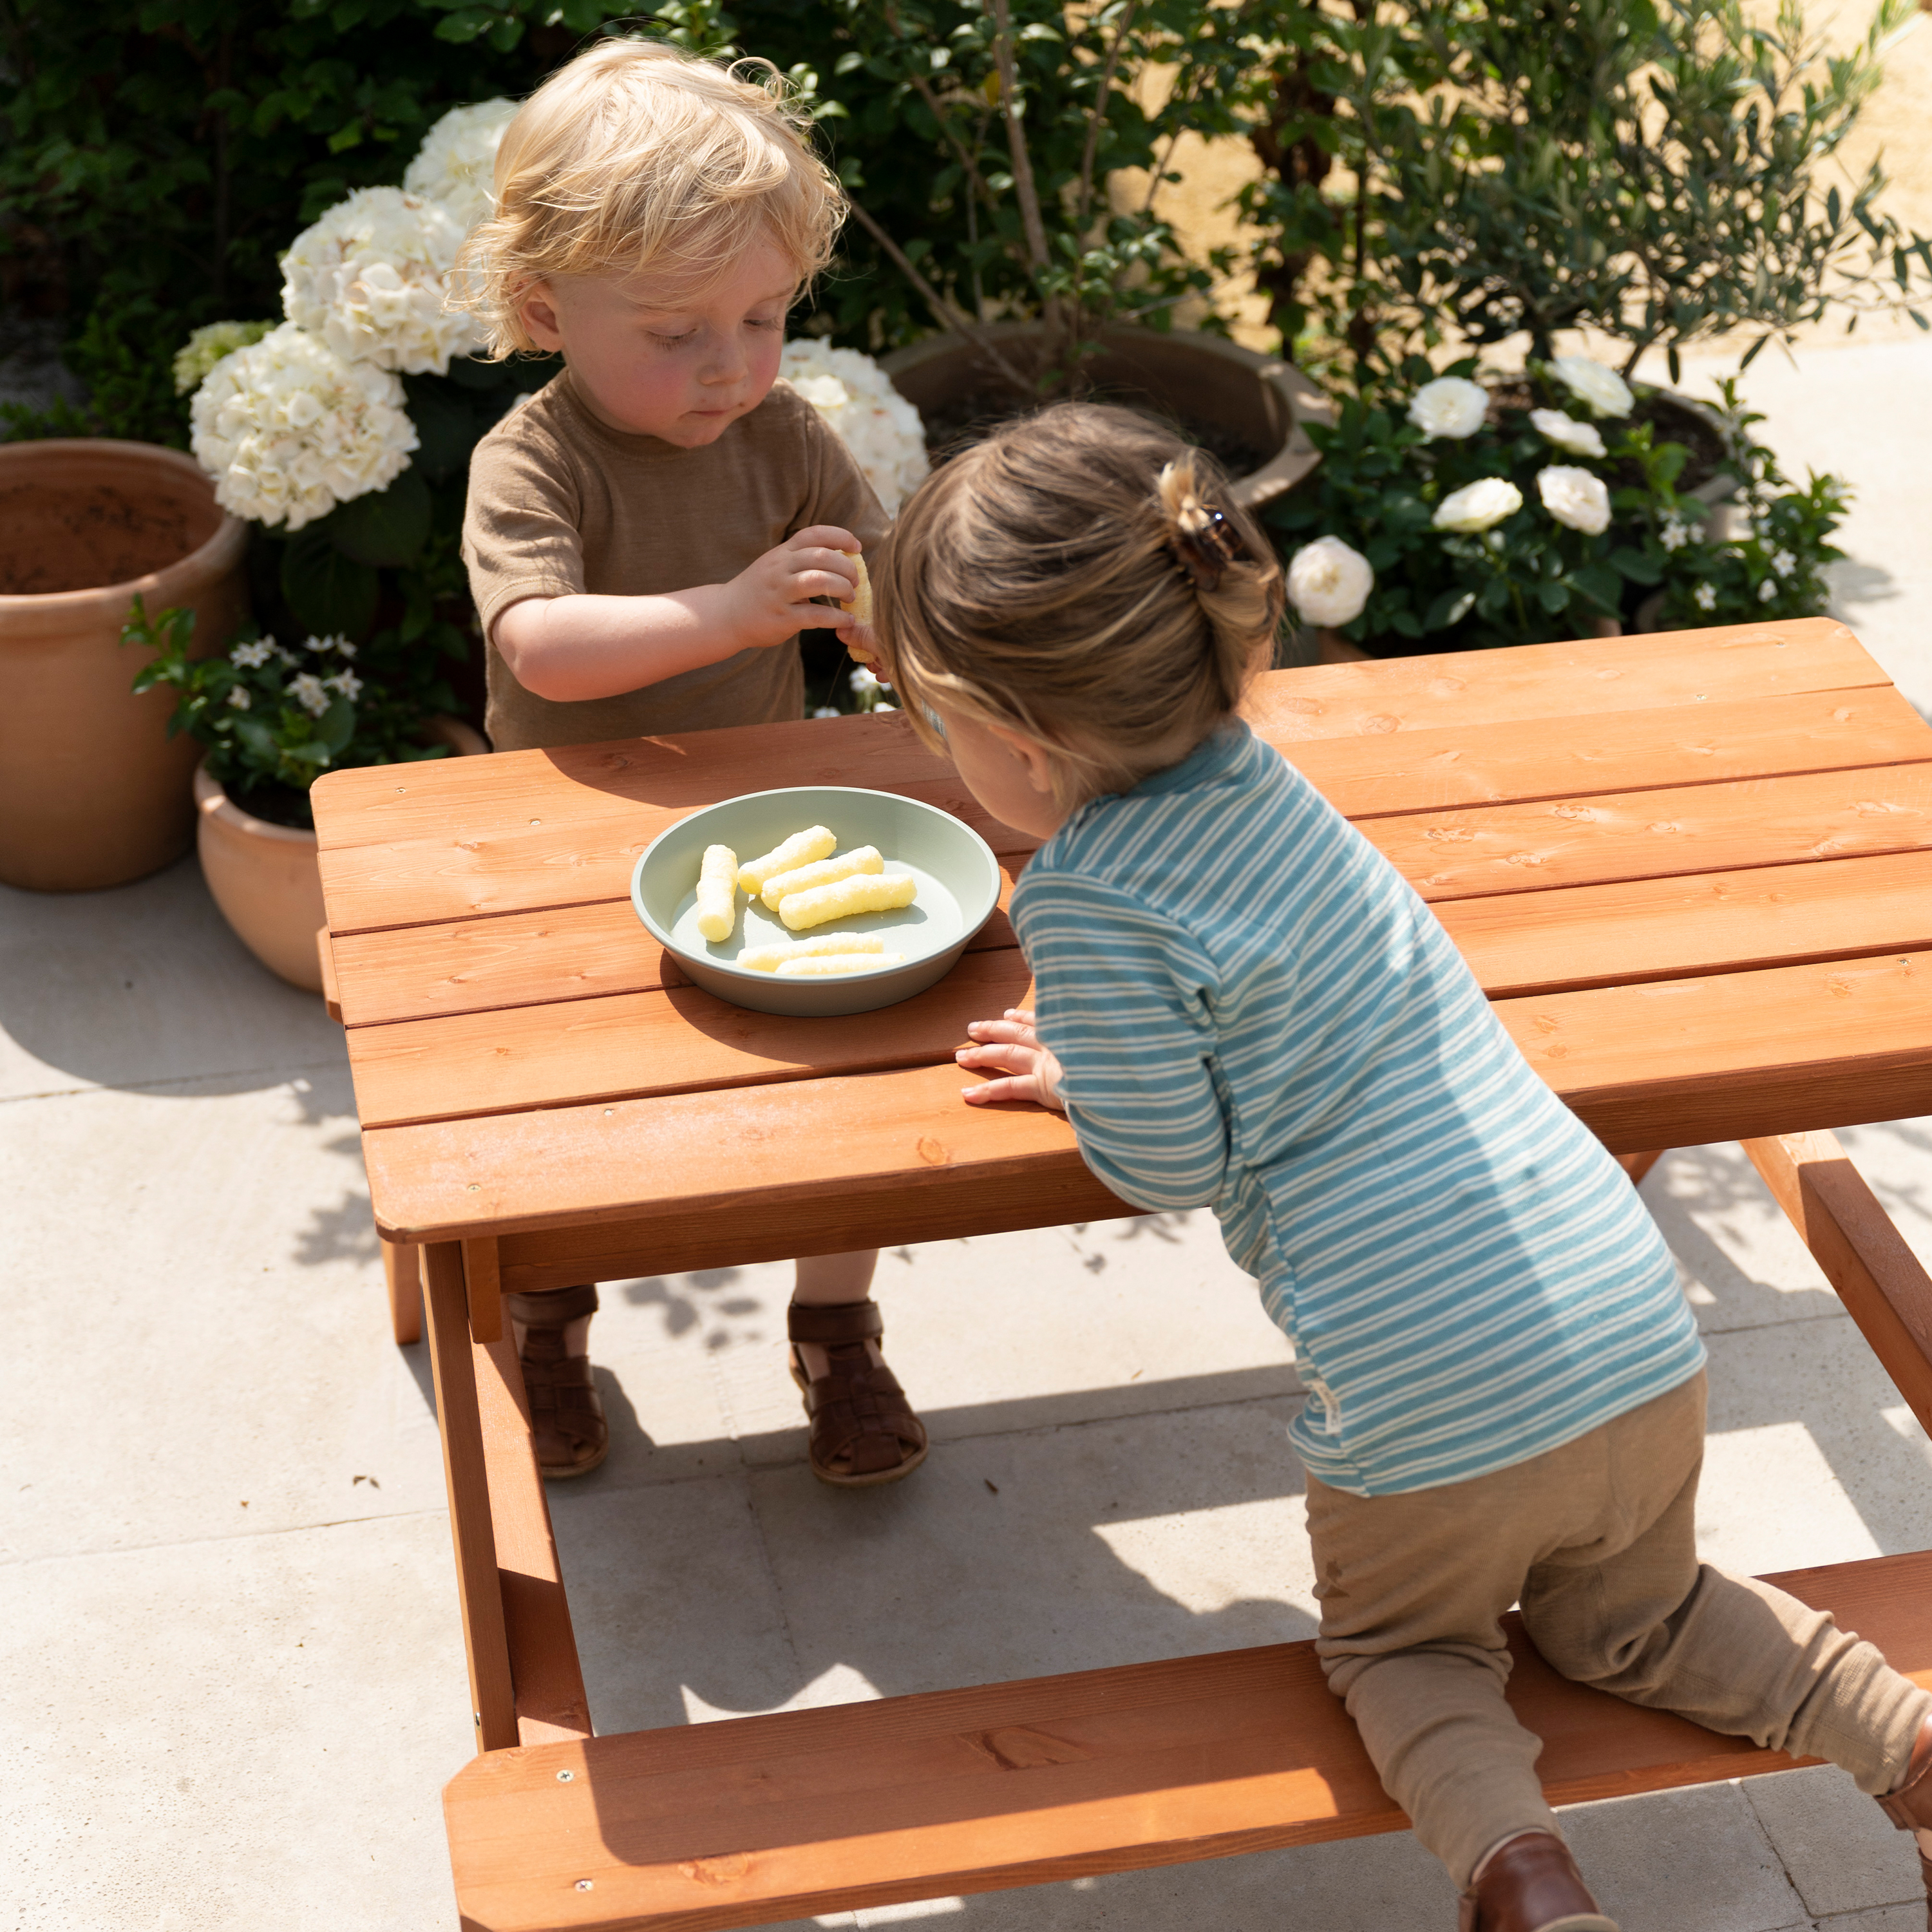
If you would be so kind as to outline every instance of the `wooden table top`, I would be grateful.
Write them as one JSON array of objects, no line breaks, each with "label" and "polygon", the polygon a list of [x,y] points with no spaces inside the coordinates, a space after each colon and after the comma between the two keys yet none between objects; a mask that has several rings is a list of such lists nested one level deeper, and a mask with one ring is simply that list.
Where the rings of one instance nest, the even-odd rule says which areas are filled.
[{"label": "wooden table top", "polygon": [[[898,715],[819,721],[330,774],[314,794],[331,941],[378,1226],[407,1241],[504,1237],[504,1288],[587,1277],[648,1247],[662,1269],[746,1261],[1126,1211],[1086,1174],[1064,1120],[1036,1108],[968,1108],[951,1058],[967,1024],[1022,1000],[1028,976],[1003,912],[944,982],[901,1006],[842,1019],[788,1018],[737,1010],[688,985],[635,919],[627,893],[637,855],[665,826],[704,803],[780,784],[850,784],[903,793],[954,812],[987,837],[1011,880],[1034,842],[990,819]],[[1814,620],[1276,672],[1258,682],[1247,716],[1407,877],[1443,920],[1532,1064],[1616,1152],[1932,1112],[1932,733],[1843,626]]]}]

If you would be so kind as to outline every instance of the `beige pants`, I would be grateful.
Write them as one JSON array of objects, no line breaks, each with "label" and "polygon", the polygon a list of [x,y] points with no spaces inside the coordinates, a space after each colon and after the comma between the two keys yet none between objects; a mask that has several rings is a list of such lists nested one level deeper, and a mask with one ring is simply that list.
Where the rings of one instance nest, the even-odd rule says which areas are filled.
[{"label": "beige pants", "polygon": [[1780,1592],[1698,1563],[1694,1507],[1702,1454],[1706,1378],[1695,1379],[1556,1450],[1468,1481],[1398,1495],[1359,1498],[1308,1479],[1307,1507],[1322,1618],[1317,1646],[1331,1689],[1343,1697],[1386,1788],[1462,1889],[1484,1853],[1502,1838],[1526,1828],[1556,1829],[1534,1769],[1541,1743],[1516,1723],[1503,1696],[1510,1662],[1498,1619],[1515,1602],[1541,1655],[1564,1676],[1772,1748],[1834,1761],[1874,1795],[1898,1784],[1932,1696],[1889,1667],[1876,1648]]}]

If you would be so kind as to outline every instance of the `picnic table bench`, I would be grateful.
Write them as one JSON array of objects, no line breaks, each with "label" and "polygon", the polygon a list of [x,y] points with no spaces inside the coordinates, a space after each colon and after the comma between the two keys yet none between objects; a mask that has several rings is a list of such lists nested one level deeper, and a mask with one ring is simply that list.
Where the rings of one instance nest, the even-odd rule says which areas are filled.
[{"label": "picnic table bench", "polygon": [[[790,1019],[732,1008],[688,984],[635,920],[627,894],[636,856],[663,827],[704,803],[782,784],[854,784],[920,797],[973,824],[1013,875],[1033,842],[991,820],[895,714],[331,774],[314,794],[329,926],[320,938],[330,1007],[344,1023],[398,1340],[428,1318],[478,1750],[445,1792],[456,1894],[466,1928],[726,1927],[1402,1828],[1306,1643],[614,1736],[594,1737],[502,1293],[1132,1214],[1086,1171],[1064,1118],[1036,1108],[967,1108],[952,1058],[968,1022],[1024,1001],[1028,976],[1003,911],[939,985],[901,1006],[848,1019]],[[1258,682],[1246,715],[1406,874],[1444,922],[1530,1062],[1634,1174],[1669,1146],[1740,1138],[1915,1414],[1932,1426],[1932,1284],[1828,1130],[1932,1111],[1932,733],[1843,626],[1822,620],[1276,672]],[[1558,1679],[1516,1634],[1511,1702],[1546,1744],[1540,1772],[1563,1803],[1784,1768],[1791,1760]],[[1777,1580],[1876,1641],[1897,1666],[1932,1687],[1932,1552],[1800,1572]]]}]

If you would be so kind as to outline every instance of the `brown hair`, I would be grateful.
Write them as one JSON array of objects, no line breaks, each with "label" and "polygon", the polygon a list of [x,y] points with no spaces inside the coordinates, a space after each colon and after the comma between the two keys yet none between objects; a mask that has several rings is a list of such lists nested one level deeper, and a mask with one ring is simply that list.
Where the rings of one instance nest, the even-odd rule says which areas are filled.
[{"label": "brown hair", "polygon": [[1282,572],[1270,548],[1211,458],[1159,424],[1124,408],[1069,402],[1013,422],[946,463],[922,484],[901,512],[874,575],[878,631],[914,728],[938,748],[928,706],[1020,733],[1050,752],[1059,803],[1070,806],[1180,761],[1238,706],[1252,676],[1267,664],[1284,609]]},{"label": "brown hair", "polygon": [[458,259],[459,299],[482,319],[494,356],[534,350],[520,313],[530,285],[555,274],[648,274],[670,306],[701,291],[749,247],[768,241],[788,256],[803,284],[826,266],[845,211],[842,190],[811,146],[809,120],[769,62],[742,59],[728,68],[658,42],[615,38],[596,43],[544,82],[521,107],[503,135],[494,168],[494,215],[471,232]]}]

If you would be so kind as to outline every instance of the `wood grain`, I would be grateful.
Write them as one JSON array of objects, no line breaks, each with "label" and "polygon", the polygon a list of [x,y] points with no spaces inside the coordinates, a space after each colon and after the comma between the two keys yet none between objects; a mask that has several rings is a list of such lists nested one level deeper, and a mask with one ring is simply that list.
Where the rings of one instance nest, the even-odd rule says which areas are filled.
[{"label": "wood grain", "polygon": [[1932,848],[1932,762],[1636,792],[1586,794],[1569,800],[1358,820],[1358,828],[1432,904],[1451,899],[1912,850]]},{"label": "wood grain", "polygon": [[393,1339],[398,1346],[410,1346],[421,1341],[423,1329],[421,1249],[414,1244],[381,1243]]},{"label": "wood grain", "polygon": [[[462,1919],[477,1932],[535,1932],[537,1928],[720,1928],[1400,1829],[1406,1821],[1383,1792],[1344,1709],[1328,1690],[1311,1643],[1300,1643],[495,1754],[464,1768],[445,1790],[445,1810]],[[1536,1655],[1511,1618],[1511,1707],[1545,1744],[1538,1770],[1552,1802],[1570,1803],[1787,1768],[1793,1760],[1560,1679]],[[1769,1579],[1874,1640],[1902,1671],[1932,1686],[1932,1624],[1923,1611],[1932,1558],[1919,1554]]]},{"label": "wood grain", "polygon": [[[356,934],[334,942],[350,968],[347,1024],[356,1026],[682,986],[690,983],[641,925],[628,898],[533,914],[519,914]],[[1017,943],[1005,911],[1013,884],[1010,871],[1003,867],[1000,908],[968,944],[970,952],[1012,948]]]},{"label": "wood grain", "polygon": [[1744,1141],[1744,1150],[1817,1262],[1899,1392],[1922,1424],[1932,1429],[1932,1280],[1832,1133],[1815,1132]]},{"label": "wood grain", "polygon": [[492,1523],[492,1514],[460,1245],[445,1241],[425,1248],[424,1295],[472,1702],[479,1750],[501,1750],[518,1742],[516,1708]]},{"label": "wood grain", "polygon": [[496,1012],[353,1028],[348,1037],[359,1118],[365,1127],[820,1076],[950,1060],[970,1023],[1024,1003],[1030,981],[1022,955],[1012,949],[968,955],[935,986],[908,1000],[875,1012],[832,1018],[800,1018],[749,1012],[694,988],[596,998]]},{"label": "wood grain", "polygon": [[476,1343],[489,1343],[500,1340],[504,1330],[496,1240],[492,1237],[466,1238],[462,1244],[470,1334]]},{"label": "wood grain", "polygon": [[1440,902],[1432,908],[1492,999],[1932,948],[1932,851],[1707,874],[1498,897]]}]

